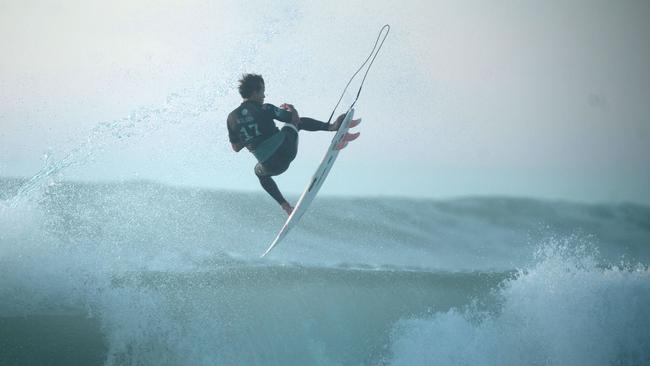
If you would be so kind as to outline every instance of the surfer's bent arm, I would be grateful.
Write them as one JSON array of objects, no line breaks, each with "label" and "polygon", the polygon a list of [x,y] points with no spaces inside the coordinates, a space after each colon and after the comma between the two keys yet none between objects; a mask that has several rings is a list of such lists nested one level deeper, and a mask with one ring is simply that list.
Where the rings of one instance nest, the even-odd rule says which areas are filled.
[{"label": "surfer's bent arm", "polygon": [[235,131],[234,125],[236,124],[236,120],[234,116],[230,114],[227,119],[227,123],[229,138],[232,148],[235,152],[239,152],[241,150],[246,146],[242,143],[239,135]]},{"label": "surfer's bent arm", "polygon": [[273,115],[273,119],[281,121],[281,122],[290,123],[297,125],[299,120],[299,116],[297,111],[293,105],[284,103],[279,108],[271,104],[265,104],[264,107],[271,111]]}]

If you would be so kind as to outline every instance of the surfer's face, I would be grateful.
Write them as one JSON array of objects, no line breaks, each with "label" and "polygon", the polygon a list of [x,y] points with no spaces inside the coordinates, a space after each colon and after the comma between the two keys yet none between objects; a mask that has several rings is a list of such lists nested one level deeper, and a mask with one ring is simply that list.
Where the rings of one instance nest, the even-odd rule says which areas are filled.
[{"label": "surfer's face", "polygon": [[253,93],[249,99],[250,100],[258,102],[263,104],[264,103],[265,95],[265,86],[262,82],[261,87],[261,88]]}]

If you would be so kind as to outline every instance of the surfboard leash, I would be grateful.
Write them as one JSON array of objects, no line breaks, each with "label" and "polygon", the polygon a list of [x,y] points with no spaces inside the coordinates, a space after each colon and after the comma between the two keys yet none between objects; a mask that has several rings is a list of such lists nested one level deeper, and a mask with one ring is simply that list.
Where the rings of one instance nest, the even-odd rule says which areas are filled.
[{"label": "surfboard leash", "polygon": [[335,112],[347,90],[349,86],[356,76],[363,68],[366,64],[370,61],[364,75],[360,85],[355,99],[351,105],[348,110],[352,109],[357,101],[361,93],[361,91],[369,71],[385,41],[390,31],[390,24],[385,24],[380,30],[371,52],[362,64],[351,77],[346,85],[329,118],[327,123],[330,123],[333,116]]}]

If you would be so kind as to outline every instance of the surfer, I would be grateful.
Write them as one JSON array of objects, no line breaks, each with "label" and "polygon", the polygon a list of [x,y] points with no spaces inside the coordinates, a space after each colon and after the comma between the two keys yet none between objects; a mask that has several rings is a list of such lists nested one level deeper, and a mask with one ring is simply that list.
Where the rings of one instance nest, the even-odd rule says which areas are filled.
[{"label": "surfer", "polygon": [[[289,216],[294,209],[283,196],[272,177],[281,174],[286,171],[296,156],[299,130],[316,131],[337,131],[343,121],[345,114],[340,115],[333,124],[305,117],[300,117],[295,107],[290,104],[283,104],[279,107],[264,103],[265,95],[265,84],[261,75],[253,74],[245,74],[239,81],[239,92],[243,100],[240,106],[234,110],[228,115],[227,122],[230,142],[234,151],[238,152],[245,147],[253,154],[258,161],[254,168],[255,173],[265,191],[278,202]],[[285,123],[281,130],[276,126],[274,120],[278,120]]]}]

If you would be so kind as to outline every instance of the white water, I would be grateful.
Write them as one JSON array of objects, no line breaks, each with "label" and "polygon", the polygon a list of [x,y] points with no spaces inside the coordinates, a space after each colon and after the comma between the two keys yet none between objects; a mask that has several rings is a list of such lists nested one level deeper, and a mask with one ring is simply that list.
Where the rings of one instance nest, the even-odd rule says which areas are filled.
[{"label": "white water", "polygon": [[572,248],[573,241],[542,248],[538,264],[519,273],[516,278],[505,282],[496,292],[500,300],[495,312],[489,313],[470,308],[457,308],[428,317],[402,320],[394,331],[391,346],[393,354],[391,365],[644,365],[650,362],[650,272],[645,265],[601,268],[592,254]]},{"label": "white water", "polygon": [[[282,222],[282,215],[274,215],[275,204],[264,195],[181,189],[141,182],[103,185],[56,184],[45,187],[38,201],[13,205],[5,199],[0,207],[0,318],[10,322],[6,331],[24,349],[61,349],[57,342],[67,341],[74,345],[90,338],[103,348],[90,353],[108,365],[139,364],[209,365],[214,364],[426,365],[521,364],[558,365],[637,365],[647,362],[650,282],[648,269],[648,208],[632,205],[588,205],[501,198],[479,198],[448,201],[320,198],[284,246],[268,260],[259,260],[259,253]],[[21,332],[38,333],[51,328],[62,330],[51,340],[18,337]],[[4,180],[3,197],[11,197],[22,183]],[[88,325],[82,336],[74,336],[66,327]],[[341,216],[340,205],[351,208]],[[61,322],[60,315],[74,317]]]}]

